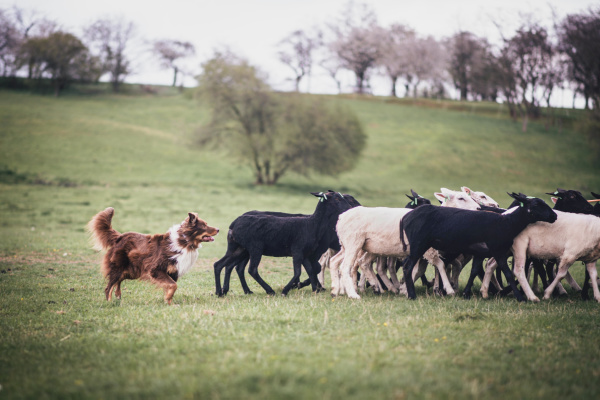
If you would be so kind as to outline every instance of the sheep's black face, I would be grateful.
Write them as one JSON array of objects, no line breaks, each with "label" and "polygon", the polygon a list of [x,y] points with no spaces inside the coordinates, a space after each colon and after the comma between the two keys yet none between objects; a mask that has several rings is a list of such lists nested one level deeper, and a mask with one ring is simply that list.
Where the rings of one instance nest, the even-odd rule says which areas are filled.
[{"label": "sheep's black face", "polygon": [[557,217],[556,213],[542,200],[537,198],[529,199],[524,205],[524,206],[531,221],[540,221],[545,222],[552,223],[556,221]]},{"label": "sheep's black face", "polygon": [[550,194],[556,196],[557,200],[554,209],[561,211],[577,213],[588,214],[593,212],[593,208],[590,204],[582,195],[579,191],[573,190],[567,190],[559,189],[555,192]]}]

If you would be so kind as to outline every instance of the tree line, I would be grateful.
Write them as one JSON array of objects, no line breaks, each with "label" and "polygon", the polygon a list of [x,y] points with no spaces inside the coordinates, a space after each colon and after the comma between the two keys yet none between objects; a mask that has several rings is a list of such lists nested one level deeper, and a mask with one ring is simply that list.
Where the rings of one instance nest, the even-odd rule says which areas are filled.
[{"label": "tree line", "polygon": [[528,119],[538,117],[542,106],[549,106],[553,91],[558,88],[570,87],[576,95],[581,95],[585,100],[585,109],[600,110],[600,7],[567,16],[563,19],[554,21],[552,28],[547,28],[530,19],[524,19],[518,29],[510,36],[502,35],[502,45],[492,46],[487,39],[468,31],[460,31],[448,38],[440,40],[421,35],[409,26],[395,23],[386,28],[380,25],[373,10],[364,4],[348,3],[338,20],[326,26],[295,31],[280,42],[279,60],[291,68],[294,74],[295,88],[299,90],[300,81],[309,75],[313,65],[319,65],[334,79],[341,93],[341,84],[337,77],[342,70],[351,71],[355,78],[354,92],[360,93],[369,92],[369,78],[375,74],[383,75],[390,79],[390,96],[398,97],[400,85],[404,86],[404,96],[446,97],[446,85],[450,84],[458,90],[461,100],[505,101],[513,118],[522,118],[525,131]]},{"label": "tree line", "polygon": [[[5,78],[13,78],[20,74],[25,76],[29,82],[34,87],[44,80],[51,80],[56,97],[70,82],[98,82],[103,76],[107,77],[114,91],[118,92],[126,77],[133,72],[131,64],[133,41],[137,34],[135,24],[122,18],[100,18],[84,28],[80,37],[61,28],[58,23],[39,16],[33,11],[26,11],[15,6],[9,9],[0,9],[0,77]],[[174,74],[173,86],[175,86],[180,69],[176,60],[194,55],[195,51],[194,46],[189,42],[167,39],[153,40],[148,48],[156,57],[162,67],[172,69]]]}]

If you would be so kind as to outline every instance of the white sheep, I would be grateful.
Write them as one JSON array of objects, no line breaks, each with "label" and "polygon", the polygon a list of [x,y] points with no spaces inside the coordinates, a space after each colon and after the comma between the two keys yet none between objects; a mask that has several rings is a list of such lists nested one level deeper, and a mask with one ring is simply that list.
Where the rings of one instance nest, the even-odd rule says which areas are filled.
[{"label": "white sheep", "polygon": [[[343,213],[339,218],[336,228],[342,249],[330,262],[332,281],[332,295],[339,295],[344,289],[349,297],[357,299],[361,297],[356,292],[356,276],[358,265],[363,266],[363,271],[367,272],[376,256],[385,256],[403,259],[408,255],[410,250],[403,251],[400,241],[400,233],[399,229],[400,221],[411,210],[403,208],[389,208],[379,207],[375,208],[357,207]],[[444,206],[456,206],[460,208],[475,210],[479,207],[469,196],[462,192],[457,192],[442,188],[441,193],[435,193]],[[449,281],[442,261],[437,251],[431,249],[425,253],[424,258],[436,267],[448,294],[453,296],[454,292]],[[390,281],[384,273],[380,277],[389,289],[396,293],[402,291],[396,278]],[[390,275],[395,276],[395,269],[391,268]],[[367,278],[372,278],[370,272]]]},{"label": "white sheep", "polygon": [[[524,273],[524,266],[527,256],[548,260],[555,259],[560,260],[556,277],[544,292],[544,299],[549,299],[555,287],[567,273],[570,266],[576,261],[583,261],[590,276],[595,298],[600,303],[600,293],[598,289],[596,262],[600,257],[600,218],[590,215],[578,214],[555,211],[558,220],[552,224],[538,222],[530,225],[514,238],[512,249],[514,256],[514,264],[515,274],[528,299],[535,302],[539,301],[531,289]],[[481,290],[483,296],[487,298],[487,285],[485,280]]]}]

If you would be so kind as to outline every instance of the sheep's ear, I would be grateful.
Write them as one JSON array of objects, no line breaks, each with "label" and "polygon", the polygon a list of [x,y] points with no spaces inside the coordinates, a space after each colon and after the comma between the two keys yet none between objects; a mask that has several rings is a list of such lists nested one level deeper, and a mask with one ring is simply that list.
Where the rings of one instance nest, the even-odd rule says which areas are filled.
[{"label": "sheep's ear", "polygon": [[593,192],[590,192],[594,198],[599,199],[600,199],[600,195]]},{"label": "sheep's ear", "polygon": [[472,192],[470,188],[466,187],[462,186],[464,187],[461,187],[461,190],[466,193],[470,195],[471,197],[472,193]]},{"label": "sheep's ear", "polygon": [[551,197],[552,202],[555,204],[557,203],[558,199],[557,197]]},{"label": "sheep's ear", "polygon": [[419,195],[412,189],[411,188],[411,193],[414,198],[419,197]]},{"label": "sheep's ear", "polygon": [[440,200],[440,203],[443,203],[446,198],[444,194],[439,192],[437,192],[433,194],[439,202]]},{"label": "sheep's ear", "polygon": [[410,200],[414,200],[414,197],[411,196],[406,194],[406,198],[407,196]]}]

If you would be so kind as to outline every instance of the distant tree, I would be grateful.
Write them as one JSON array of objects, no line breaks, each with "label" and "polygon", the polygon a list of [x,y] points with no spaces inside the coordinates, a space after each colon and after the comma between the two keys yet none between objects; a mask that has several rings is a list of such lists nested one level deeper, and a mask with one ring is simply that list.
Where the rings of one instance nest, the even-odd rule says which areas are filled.
[{"label": "distant tree", "polygon": [[203,64],[203,72],[198,78],[200,95],[208,101],[212,109],[212,121],[200,131],[200,144],[221,146],[241,162],[250,166],[255,176],[255,184],[275,184],[286,173],[290,171],[305,175],[311,172],[334,175],[350,168],[354,165],[365,144],[366,137],[356,116],[346,109],[334,108],[322,100],[306,99],[299,95],[275,94],[265,82],[266,76],[246,61],[228,52],[217,52],[213,58]]},{"label": "distant tree", "polygon": [[480,39],[470,32],[462,31],[457,33],[450,39],[448,44],[450,57],[449,64],[449,70],[455,85],[460,92],[460,100],[466,100],[473,84],[474,76],[479,73],[483,69],[485,60],[487,43],[484,39]]},{"label": "distant tree", "polygon": [[537,118],[540,114],[540,95],[543,89],[542,84],[547,85],[551,84],[544,80],[551,77],[552,60],[555,55],[555,49],[549,40],[546,29],[534,23],[530,23],[522,26],[513,37],[505,41],[501,57],[501,64],[503,68],[502,90],[507,101],[511,114],[515,118],[521,115],[523,123],[522,131],[526,131],[529,118]]},{"label": "distant tree", "polygon": [[127,47],[133,38],[135,33],[135,27],[132,22],[128,22],[120,18],[116,19],[105,18],[98,20],[85,29],[84,35],[93,54],[97,56],[101,60],[103,73],[108,73],[114,91],[118,92],[121,85],[127,75],[131,73],[130,62],[127,57]]},{"label": "distant tree", "polygon": [[53,33],[46,37],[37,37],[29,39],[23,44],[23,51],[29,61],[29,69],[31,77],[39,79],[45,76],[52,80],[55,96],[58,96],[61,90],[65,88],[67,84],[77,78],[81,67],[82,57],[87,60],[87,49],[83,44],[80,39],[69,33],[59,31]]},{"label": "distant tree", "polygon": [[600,8],[591,9],[586,13],[568,15],[557,27],[559,39],[559,48],[569,59],[568,72],[568,78],[578,85],[585,99],[585,107],[589,108],[589,99],[591,99],[593,108],[600,111]]},{"label": "distant tree", "polygon": [[0,9],[0,64],[2,76],[14,76],[23,66],[28,65],[28,61],[23,52],[23,46],[28,39],[38,37],[46,37],[57,30],[57,26],[55,22],[42,18],[38,17],[35,11],[26,11],[16,6],[9,9]]},{"label": "distant tree", "polygon": [[300,81],[306,76],[310,76],[312,68],[314,52],[322,43],[322,33],[318,30],[312,35],[302,30],[296,30],[282,40],[279,44],[280,51],[278,53],[278,59],[293,70],[294,74],[295,91],[299,92]]},{"label": "distant tree", "polygon": [[381,56],[381,46],[384,35],[383,29],[378,24],[375,14],[367,5],[363,4],[356,6],[353,2],[349,2],[343,14],[342,19],[337,25],[329,25],[335,37],[328,45],[329,49],[339,59],[342,66],[355,74],[356,80],[355,91],[361,94],[366,90],[369,70],[375,67]]},{"label": "distant tree", "polygon": [[339,77],[339,73],[342,68],[340,61],[334,57],[323,58],[319,63],[319,66],[323,68],[329,76],[335,81],[338,92],[338,94],[342,94],[342,82]]},{"label": "distant tree", "polygon": [[8,10],[0,9],[0,73],[2,77],[13,75],[16,69],[16,59],[22,38],[18,30],[16,25],[9,14]]},{"label": "distant tree", "polygon": [[424,81],[437,82],[443,80],[443,74],[446,69],[447,59],[447,55],[443,46],[432,37],[421,38],[419,37],[412,37],[407,44],[408,65],[404,76],[406,89],[408,94],[410,85],[412,85],[413,97],[417,97],[419,84]]},{"label": "distant tree", "polygon": [[181,67],[177,64],[177,60],[195,55],[195,48],[192,43],[188,42],[173,40],[158,40],[153,43],[153,50],[160,60],[163,68],[172,69],[174,73],[172,87],[176,86],[177,76],[181,69]]},{"label": "distant tree", "polygon": [[382,47],[382,53],[380,58],[380,62],[391,82],[391,96],[397,97],[396,85],[400,78],[409,74],[410,64],[410,48],[415,38],[415,32],[411,29],[403,25],[395,24],[388,28],[383,38]]},{"label": "distant tree", "polygon": [[479,100],[496,101],[499,95],[501,83],[501,70],[499,66],[497,57],[488,49],[486,49],[481,56],[482,58],[479,62],[475,64],[475,67],[471,74],[471,80],[469,90],[475,100]]}]

